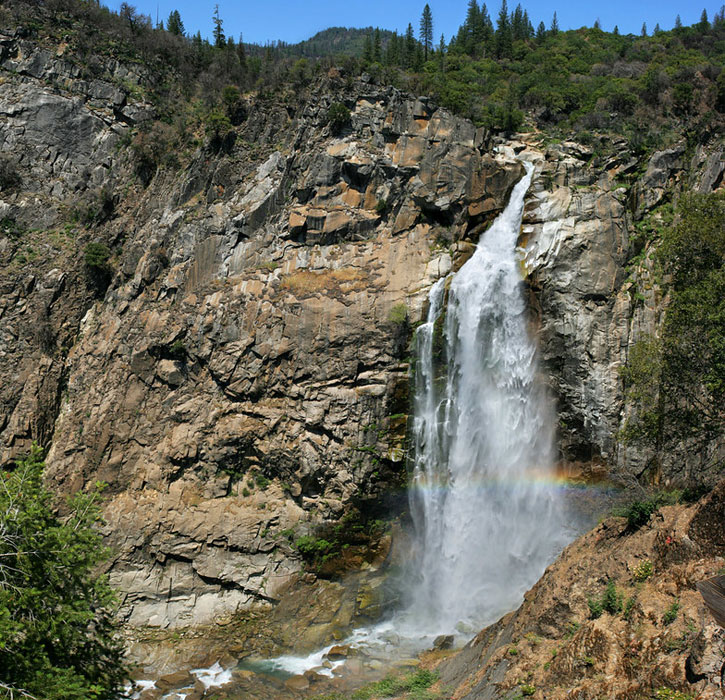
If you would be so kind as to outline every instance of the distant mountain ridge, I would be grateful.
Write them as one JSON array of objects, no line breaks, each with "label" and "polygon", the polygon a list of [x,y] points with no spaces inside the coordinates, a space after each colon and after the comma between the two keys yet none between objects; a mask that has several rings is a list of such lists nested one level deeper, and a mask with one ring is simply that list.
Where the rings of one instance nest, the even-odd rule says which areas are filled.
[{"label": "distant mountain ridge", "polygon": [[[359,58],[363,56],[365,39],[374,34],[376,28],[371,26],[363,28],[331,27],[320,31],[308,39],[294,44],[287,44],[283,42],[273,42],[272,46],[289,56],[295,56],[317,58],[332,56],[347,56]],[[385,29],[379,29],[382,47],[384,47],[395,32]],[[256,52],[263,51],[266,47],[259,44],[249,44],[245,46],[250,54],[254,55]]]}]

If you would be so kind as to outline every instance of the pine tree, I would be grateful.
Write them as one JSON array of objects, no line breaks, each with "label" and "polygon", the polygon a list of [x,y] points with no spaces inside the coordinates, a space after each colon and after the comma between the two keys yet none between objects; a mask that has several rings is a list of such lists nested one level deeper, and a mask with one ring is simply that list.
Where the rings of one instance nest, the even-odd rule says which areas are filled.
[{"label": "pine tree", "polygon": [[594,23],[593,28],[601,31],[601,23],[599,18],[597,18]]},{"label": "pine tree", "polygon": [[679,14],[676,16],[674,28],[679,30],[680,29],[682,28],[682,24],[681,19]]},{"label": "pine tree", "polygon": [[710,26],[706,9],[703,9],[702,11],[700,20],[698,25],[698,29],[702,32],[704,32],[708,30]]},{"label": "pine tree", "polygon": [[543,21],[541,21],[538,26],[536,32],[536,37],[537,41],[542,42],[546,35],[546,29],[545,25]]},{"label": "pine tree", "polygon": [[646,23],[644,21],[641,29],[641,35],[642,37],[646,37],[648,35]]},{"label": "pine tree", "polygon": [[438,57],[440,70],[443,72],[445,67],[445,62],[446,46],[444,34],[441,34],[438,49]]},{"label": "pine tree", "polygon": [[494,28],[486,4],[483,2],[480,12],[480,30],[481,32],[480,43],[482,47],[481,53],[484,57],[487,52],[487,47],[491,44],[494,37]]},{"label": "pine tree", "polygon": [[498,16],[495,36],[496,54],[496,58],[509,58],[512,54],[512,34],[510,20],[508,13],[506,0],[502,0],[502,4]]},{"label": "pine tree", "polygon": [[217,48],[222,48],[226,45],[226,40],[223,28],[223,22],[219,15],[219,5],[216,4],[213,16],[213,20],[214,30],[213,28],[214,46]]},{"label": "pine tree", "polygon": [[108,700],[120,696],[126,675],[122,647],[115,634],[118,623],[113,615],[115,597],[105,577],[98,573],[98,567],[108,555],[97,527],[101,522],[97,491],[90,494],[80,493],[68,501],[68,514],[60,519],[54,497],[43,485],[42,451],[34,445],[31,454],[13,469],[0,473],[0,682],[3,697],[36,697],[45,700]]},{"label": "pine tree", "polygon": [[382,45],[381,34],[379,28],[376,28],[374,34],[373,46],[373,50],[372,54],[373,62],[378,63],[382,63]]},{"label": "pine tree", "polygon": [[653,35],[657,35],[661,33],[661,29],[659,23],[656,23],[656,24],[653,31]]},{"label": "pine tree", "polygon": [[511,24],[512,36],[514,41],[525,38],[525,32],[523,18],[523,11],[520,3],[519,3],[512,14],[510,19]]},{"label": "pine tree", "polygon": [[559,30],[559,27],[556,10],[553,15],[550,30],[551,34],[554,35],[558,34]]},{"label": "pine tree", "polygon": [[424,60],[427,61],[428,57],[428,53],[432,50],[433,44],[433,19],[429,4],[426,4],[421,15],[419,37],[424,50]]},{"label": "pine tree", "polygon": [[417,43],[415,39],[413,28],[411,23],[407,26],[404,42],[404,68],[413,68],[415,63],[416,47]]},{"label": "pine tree", "polygon": [[172,34],[179,36],[185,36],[185,30],[184,25],[178,10],[173,10],[170,14],[167,21],[167,31]]},{"label": "pine tree", "polygon": [[616,36],[620,35],[619,34],[619,30],[618,25],[615,25],[613,30],[613,34]]},{"label": "pine tree", "polygon": [[362,58],[364,62],[368,64],[372,62],[373,54],[373,45],[371,33],[367,33],[365,37],[364,41]]},{"label": "pine tree", "polygon": [[725,5],[722,5],[719,11],[714,15],[713,22],[713,28],[717,29],[725,26]]}]

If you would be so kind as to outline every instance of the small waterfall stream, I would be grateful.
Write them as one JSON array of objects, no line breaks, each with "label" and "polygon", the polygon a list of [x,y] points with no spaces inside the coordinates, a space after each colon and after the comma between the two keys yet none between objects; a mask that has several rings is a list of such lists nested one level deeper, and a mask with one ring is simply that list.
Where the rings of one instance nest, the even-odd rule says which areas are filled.
[{"label": "small waterfall stream", "polygon": [[553,417],[545,391],[537,381],[536,346],[527,329],[527,311],[516,249],[526,192],[533,176],[533,166],[527,163],[526,174],[513,190],[508,206],[481,238],[475,252],[450,282],[445,315],[442,319],[445,279],[431,288],[428,321],[418,329],[414,427],[415,461],[411,506],[417,535],[417,577],[411,591],[409,620],[430,633],[473,632],[513,608],[570,538],[551,482],[553,475]]}]

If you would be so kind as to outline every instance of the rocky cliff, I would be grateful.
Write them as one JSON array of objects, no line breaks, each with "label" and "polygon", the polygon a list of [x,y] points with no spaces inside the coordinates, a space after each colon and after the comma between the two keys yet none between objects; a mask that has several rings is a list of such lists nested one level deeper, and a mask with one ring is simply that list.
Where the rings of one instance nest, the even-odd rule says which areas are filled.
[{"label": "rocky cliff", "polygon": [[[28,448],[32,439],[50,446],[47,475],[58,490],[70,492],[100,480],[108,483],[107,530],[114,557],[110,573],[113,582],[124,594],[129,623],[168,626],[207,621],[220,614],[274,599],[300,569],[300,556],[289,543],[355,506],[361,508],[404,480],[405,416],[408,411],[408,328],[420,318],[430,284],[450,270],[457,251],[501,209],[522,168],[514,163],[502,165],[485,148],[483,132],[427,102],[363,83],[348,87],[333,74],[320,87],[323,97],[289,104],[250,101],[245,122],[222,143],[209,143],[190,155],[187,167],[160,169],[146,187],[124,142],[152,116],[149,105],[135,103],[123,85],[144,79],[114,64],[102,66],[91,82],[60,56],[8,34],[2,38],[4,81],[0,89],[3,146],[18,177],[4,191],[3,377],[2,449],[5,462]],[[94,289],[81,257],[89,241],[103,241],[113,251],[109,289]],[[351,120],[341,134],[331,134],[326,112],[335,99],[350,106]],[[71,211],[78,200],[110,209],[104,217]]]},{"label": "rocky cliff", "polygon": [[[618,371],[638,333],[652,329],[662,306],[655,285],[637,299],[625,266],[632,254],[632,222],[655,210],[682,183],[710,190],[722,184],[722,150],[675,150],[654,154],[641,177],[625,143],[613,144],[606,159],[573,142],[546,145],[538,135],[492,148],[490,135],[424,99],[330,72],[311,91],[245,100],[238,125],[224,134],[198,135],[198,146],[147,163],[137,141],[159,133],[160,116],[141,96],[152,78],[143,67],[98,59],[80,64],[61,45],[41,47],[12,32],[0,35],[1,256],[0,287],[0,455],[6,463],[37,441],[48,447],[48,478],[60,492],[87,488],[98,480],[108,482],[107,533],[114,555],[110,570],[130,623],[169,627],[204,622],[234,610],[277,600],[303,567],[294,541],[355,510],[364,520],[405,478],[411,328],[422,319],[431,284],[462,263],[523,172],[517,157],[533,159],[538,170],[527,205],[521,243],[545,370],[558,405],[562,465],[585,471],[647,478],[648,455],[624,452],[613,439],[626,413]],[[101,285],[83,255],[91,242],[102,242],[112,254]],[[351,117],[337,133],[327,118],[332,103],[346,104]],[[661,478],[682,476],[675,460]]]},{"label": "rocky cliff", "polygon": [[697,505],[665,507],[638,530],[621,518],[609,519],[569,546],[525,597],[522,607],[484,630],[458,654],[438,664],[441,682],[456,700],[492,700],[496,698],[534,697],[587,699],[592,698],[721,698],[725,652],[725,632],[709,613],[695,584],[723,572],[725,549],[725,481]]}]

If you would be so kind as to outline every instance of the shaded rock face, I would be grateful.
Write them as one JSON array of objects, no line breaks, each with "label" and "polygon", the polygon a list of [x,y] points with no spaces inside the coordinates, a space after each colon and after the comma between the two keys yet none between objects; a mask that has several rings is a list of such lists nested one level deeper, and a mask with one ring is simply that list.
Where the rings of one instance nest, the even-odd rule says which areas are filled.
[{"label": "shaded rock face", "polygon": [[511,156],[515,150],[538,164],[526,206],[520,242],[524,266],[539,332],[542,363],[557,401],[559,444],[563,470],[596,478],[611,474],[621,482],[667,483],[703,480],[711,481],[718,476],[705,474],[698,454],[689,454],[685,446],[657,460],[650,450],[621,444],[616,438],[632,409],[626,404],[620,372],[634,343],[645,336],[656,334],[666,302],[652,270],[651,250],[647,250],[642,263],[633,262],[641,244],[633,240],[634,223],[646,216],[656,215],[657,209],[684,189],[707,191],[719,187],[725,165],[721,149],[713,153],[701,148],[686,162],[683,147],[652,154],[642,178],[632,181],[631,174],[638,162],[628,155],[625,142],[604,162],[593,166],[592,150],[571,141],[541,151],[516,142],[504,149]]},{"label": "shaded rock face", "polygon": [[[609,519],[569,546],[525,597],[522,606],[482,632],[457,655],[439,665],[443,685],[455,689],[453,697],[469,700],[492,700],[518,694],[526,687],[550,698],[627,698],[648,697],[657,689],[663,688],[705,698],[720,697],[721,672],[725,650],[725,632],[709,614],[694,584],[715,574],[725,563],[721,530],[714,539],[704,524],[725,522],[724,500],[725,481],[697,505],[668,507],[653,515],[649,523],[636,532],[628,531],[625,519]],[[609,580],[614,582],[620,607],[592,619],[588,600],[601,599]]]},{"label": "shaded rock face", "polygon": [[[484,148],[485,134],[425,100],[407,98],[396,91],[357,84],[346,93],[333,76],[318,99],[289,108],[273,103],[252,104],[235,140],[226,140],[221,151],[199,150],[181,172],[159,172],[146,190],[134,176],[128,152],[115,146],[130,124],[148,117],[144,104],[130,102],[112,65],[91,85],[60,57],[5,36],[0,112],[5,116],[0,141],[15,154],[21,183],[1,192],[3,212],[24,226],[21,237],[3,237],[2,354],[3,390],[0,441],[3,462],[26,450],[33,439],[50,445],[47,474],[55,489],[68,492],[107,481],[107,536],[112,549],[111,580],[122,592],[130,623],[170,626],[205,622],[237,609],[274,600],[302,567],[292,541],[355,505],[363,508],[404,478],[409,327],[422,317],[429,285],[451,269],[453,257],[502,209],[522,166],[497,162]],[[112,219],[65,235],[67,203],[97,187],[111,188],[117,201]],[[96,238],[112,247],[114,278],[103,300],[96,300],[83,275],[83,245]],[[353,112],[350,129],[334,137],[326,125],[329,103],[343,100]],[[43,338],[25,330],[44,319]],[[23,250],[40,247],[31,262]]]}]

